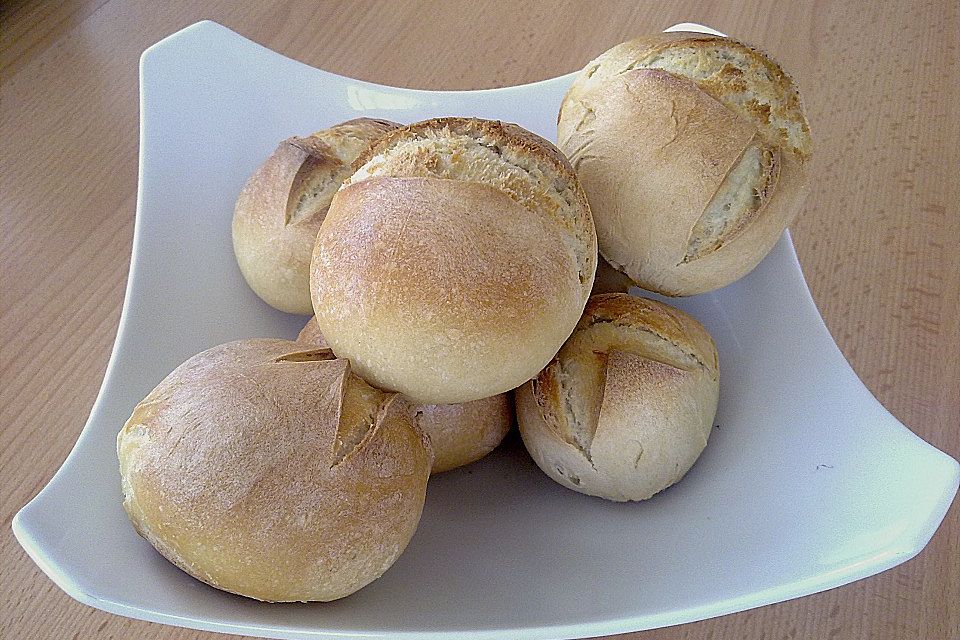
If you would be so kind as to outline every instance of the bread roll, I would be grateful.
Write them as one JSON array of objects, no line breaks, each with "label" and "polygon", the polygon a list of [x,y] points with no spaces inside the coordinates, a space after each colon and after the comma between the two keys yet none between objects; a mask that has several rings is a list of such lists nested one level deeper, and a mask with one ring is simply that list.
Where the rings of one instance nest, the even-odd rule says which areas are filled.
[{"label": "bread roll", "polygon": [[679,480],[695,462],[707,443],[717,408],[719,388],[719,368],[716,347],[704,327],[690,316],[663,303],[622,294],[606,294],[592,297],[574,334],[543,372],[516,392],[518,424],[524,443],[539,467],[556,482],[576,491],[617,501],[644,500]]},{"label": "bread roll", "polygon": [[596,238],[587,201],[567,161],[552,145],[515,125],[466,118],[441,118],[391,131],[356,161],[357,171],[337,193],[319,233],[311,267],[311,285],[318,326],[335,353],[350,360],[359,375],[376,386],[401,393],[420,405],[462,403],[509,391],[535,375],[557,351],[576,325],[592,286],[596,264]]},{"label": "bread roll", "polygon": [[314,349],[286,340],[244,340],[215,347],[187,360],[155,388],[135,409],[117,438],[124,506],[136,530],[170,561],[199,580],[226,591],[265,601],[327,601],[343,597],[373,581],[391,566],[411,539],[421,515],[432,458],[428,440],[411,420],[403,398],[375,390],[351,373],[348,360],[336,359],[328,349]]},{"label": "bread roll", "polygon": [[479,460],[494,450],[502,441],[514,423],[514,402],[511,392],[459,404],[440,404],[416,405],[412,406],[414,419],[419,428],[428,436],[435,454],[431,474],[443,473]]},{"label": "bread roll", "polygon": [[806,193],[806,174],[812,148],[809,128],[795,84],[778,65],[763,53],[731,39],[695,33],[670,33],[631,41],[614,47],[584,67],[563,100],[558,122],[559,147],[568,155],[589,198],[597,230],[601,255],[643,288],[672,296],[702,293],[729,284],[752,270],[766,255],[795,216]]},{"label": "bread roll", "polygon": [[302,138],[294,137],[284,140],[248,180],[237,200],[232,226],[234,251],[242,274],[255,293],[271,306],[286,312],[304,314],[312,313],[309,286],[309,264],[317,233],[334,194],[351,172],[351,164],[370,142],[397,125],[387,121],[362,118],[343,123]]},{"label": "bread roll", "polygon": [[[430,440],[434,455],[434,460],[431,474],[439,473],[472,463],[485,456],[498,446],[514,424],[514,402],[510,392],[461,404],[432,404],[411,406],[413,420]],[[319,330],[315,318],[311,318],[302,329],[296,340],[317,347],[327,347],[326,342]]]}]

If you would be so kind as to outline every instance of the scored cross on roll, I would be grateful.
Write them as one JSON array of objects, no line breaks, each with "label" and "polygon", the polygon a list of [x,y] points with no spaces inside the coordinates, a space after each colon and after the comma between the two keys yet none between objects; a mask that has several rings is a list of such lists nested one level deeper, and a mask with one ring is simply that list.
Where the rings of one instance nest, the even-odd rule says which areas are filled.
[{"label": "scored cross on roll", "polygon": [[592,296],[579,325],[560,352],[538,376],[516,391],[517,417],[524,444],[539,467],[556,482],[576,491],[617,501],[646,499],[681,479],[704,450],[711,431],[719,397],[719,366],[717,350],[710,335],[696,319],[668,305],[652,300],[617,293]]},{"label": "scored cross on roll", "polygon": [[232,224],[232,240],[238,265],[247,283],[262,300],[281,311],[303,314],[312,313],[309,285],[309,265],[317,233],[333,197],[343,181],[351,175],[352,162],[375,138],[400,125],[384,120],[360,118],[338,124],[305,137],[296,136],[283,140],[247,181],[237,199]]},{"label": "scored cross on roll", "polygon": [[216,588],[265,601],[327,601],[344,597],[379,577],[395,562],[412,537],[420,519],[433,455],[428,439],[411,419],[404,398],[374,389],[351,372],[349,361],[337,358],[329,351],[285,340],[257,339],[231,342],[196,354],[171,373],[137,406],[117,437],[124,507],[137,531],[174,565]]}]

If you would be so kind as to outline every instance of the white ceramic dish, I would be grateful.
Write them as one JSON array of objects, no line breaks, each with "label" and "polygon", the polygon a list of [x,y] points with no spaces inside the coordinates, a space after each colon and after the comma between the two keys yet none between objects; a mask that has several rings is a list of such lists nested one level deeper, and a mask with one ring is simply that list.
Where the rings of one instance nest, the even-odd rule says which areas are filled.
[{"label": "white ceramic dish", "polygon": [[554,140],[556,111],[573,75],[513,88],[467,92],[431,92],[384,87],[336,76],[287,59],[209,21],[176,33],[147,50],[141,58],[140,178],[132,263],[120,328],[102,389],[76,446],[56,476],[12,521],[16,536],[35,562],[72,598],[110,612],[168,624],[269,637],[554,638],[611,634],[697,620],[813,593],[880,572],[909,559],[923,548],[943,518],[958,486],[958,463],[918,438],[883,409],[860,382],[831,339],[810,297],[788,235],[751,275],[718,292],[675,302],[707,325],[719,345],[723,376],[717,425],[706,452],[683,482],[642,504],[616,504],[576,494],[553,483],[532,464],[515,438],[479,464],[432,479],[419,531],[403,556],[385,576],[351,597],[329,604],[269,605],[218,592],[177,570],[134,533],[121,507],[114,437],[136,403],[179,362],[212,345],[248,336],[294,336],[305,320],[267,308],[245,285],[233,259],[229,229],[235,196],[250,173],[279,140],[362,115],[409,122],[440,115],[468,115],[512,121]]}]

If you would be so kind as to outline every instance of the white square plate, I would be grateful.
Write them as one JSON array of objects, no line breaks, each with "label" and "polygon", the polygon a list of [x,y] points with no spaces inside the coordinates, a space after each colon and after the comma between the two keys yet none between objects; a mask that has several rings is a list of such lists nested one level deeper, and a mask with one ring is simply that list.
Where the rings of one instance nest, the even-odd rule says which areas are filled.
[{"label": "white square plate", "polygon": [[75,448],[54,478],[13,520],[15,534],[28,553],[61,588],[81,602],[118,614],[176,625],[252,635],[299,638],[344,635],[403,638],[546,638],[602,635],[682,623],[797,597],[868,576],[908,560],[923,548],[943,518],[958,486],[958,463],[918,438],[889,414],[866,390],[832,341],[809,295],[788,234],[753,273],[721,291],[674,302],[706,324],[718,343],[723,373],[717,426],[701,459],[681,483],[643,504],[617,504],[567,491],[547,478],[530,461],[515,437],[478,464],[431,479],[420,528],[403,556],[383,577],[351,597],[329,604],[270,605],[219,592],[177,570],[134,533],[122,509],[114,438],[136,403],[185,358],[219,343],[254,336],[293,337],[306,319],[275,312],[250,292],[235,265],[230,237],[232,207],[243,182],[281,139],[363,115],[409,122],[445,114],[509,120],[554,140],[556,113],[572,75],[518,87],[468,92],[430,92],[378,86],[333,75],[280,56],[214,23],[203,21],[148,48],[141,58],[141,126],[139,194],[131,269],[119,332],[99,397]]}]

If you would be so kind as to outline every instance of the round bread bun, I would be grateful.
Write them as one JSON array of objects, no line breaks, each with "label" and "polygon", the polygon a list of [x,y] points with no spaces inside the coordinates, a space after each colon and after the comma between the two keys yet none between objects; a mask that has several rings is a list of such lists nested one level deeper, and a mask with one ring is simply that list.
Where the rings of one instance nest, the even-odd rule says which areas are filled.
[{"label": "round bread bun", "polygon": [[412,407],[414,420],[419,428],[428,436],[435,455],[431,474],[437,474],[467,465],[484,457],[500,444],[514,423],[514,402],[511,393],[503,393],[495,396],[458,404],[416,405]]},{"label": "round bread bun", "polygon": [[655,301],[622,294],[607,294],[592,297],[574,334],[540,375],[516,391],[517,413],[520,432],[529,453],[544,472],[558,483],[576,491],[617,501],[644,500],[681,479],[705,448],[717,409],[719,389],[718,355],[712,338],[698,321],[677,309]]},{"label": "round bread bun", "polygon": [[[514,402],[510,392],[461,404],[443,404],[411,405],[412,419],[430,440],[434,455],[434,459],[431,474],[436,474],[469,464],[482,458],[495,449],[502,441],[514,423]],[[296,341],[317,347],[327,347],[326,342],[319,330],[314,317],[305,324]]]},{"label": "round bread bun", "polygon": [[302,314],[312,313],[309,286],[309,265],[316,236],[333,196],[343,181],[352,174],[351,164],[370,142],[399,125],[387,121],[362,118],[339,124],[306,137],[292,137],[283,141],[247,181],[237,200],[232,225],[234,252],[241,271],[248,284],[261,299],[281,311]]},{"label": "round bread bun", "polygon": [[412,422],[405,401],[397,394],[383,394],[352,374],[347,360],[336,359],[328,349],[311,349],[287,340],[243,340],[218,346],[190,358],[161,382],[135,409],[116,439],[125,509],[137,531],[166,558],[191,575],[219,589],[265,601],[329,601],[349,595],[383,574],[403,551],[419,523],[432,456],[428,440]]},{"label": "round bread bun", "polygon": [[355,162],[357,169],[336,194],[318,236],[311,268],[311,287],[318,326],[335,353],[351,361],[358,374],[375,386],[404,394],[411,401],[423,404],[463,403],[509,391],[534,376],[558,350],[574,328],[591,290],[596,268],[596,236],[586,198],[565,158],[550,143],[515,125],[467,118],[443,118],[418,123],[389,132]]},{"label": "round bread bun", "polygon": [[645,289],[674,297],[711,291],[739,279],[760,263],[798,212],[807,191],[806,175],[812,148],[810,132],[797,89],[790,77],[768,56],[735,40],[709,35],[678,32],[643,38],[618,45],[585,66],[563,100],[558,121],[558,146],[568,155],[590,200],[602,256]]}]

